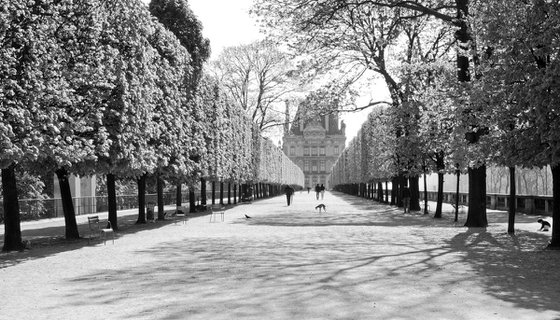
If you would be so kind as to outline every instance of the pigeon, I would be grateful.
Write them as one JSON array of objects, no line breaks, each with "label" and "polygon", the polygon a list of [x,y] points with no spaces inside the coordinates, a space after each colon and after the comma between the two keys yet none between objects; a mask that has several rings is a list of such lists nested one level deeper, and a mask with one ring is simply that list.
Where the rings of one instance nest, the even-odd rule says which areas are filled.
[{"label": "pigeon", "polygon": [[251,217],[245,214],[245,218],[247,219],[251,219]]}]

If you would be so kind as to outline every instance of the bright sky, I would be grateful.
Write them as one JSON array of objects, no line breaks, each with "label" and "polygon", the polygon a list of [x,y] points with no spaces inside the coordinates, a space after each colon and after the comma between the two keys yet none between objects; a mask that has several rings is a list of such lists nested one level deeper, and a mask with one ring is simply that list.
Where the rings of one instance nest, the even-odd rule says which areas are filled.
[{"label": "bright sky", "polygon": [[[253,42],[261,37],[258,31],[258,28],[248,13],[253,0],[188,0],[191,9],[202,23],[203,27],[203,35],[210,40],[212,53],[211,59],[215,59],[219,55],[223,48],[231,46]],[[151,0],[141,0],[148,5]]]},{"label": "bright sky", "polygon": [[262,37],[258,32],[258,28],[253,20],[248,13],[252,2],[251,0],[188,0],[191,8],[203,25],[203,33],[211,42],[212,55],[211,59],[215,58],[219,55],[223,48],[236,45],[250,43]]},{"label": "bright sky", "polygon": [[[262,37],[254,20],[248,13],[253,0],[188,0],[191,9],[202,23],[203,27],[203,35],[210,40],[212,53],[211,59],[215,59],[219,55],[223,48],[236,45],[250,43]],[[340,118],[346,122],[346,129],[347,143],[355,136],[371,110],[367,109],[358,113],[350,113],[342,114]],[[371,98],[370,93],[357,101],[360,103],[367,103]],[[147,4],[151,0],[141,0]],[[374,92],[376,96],[382,94]]]}]

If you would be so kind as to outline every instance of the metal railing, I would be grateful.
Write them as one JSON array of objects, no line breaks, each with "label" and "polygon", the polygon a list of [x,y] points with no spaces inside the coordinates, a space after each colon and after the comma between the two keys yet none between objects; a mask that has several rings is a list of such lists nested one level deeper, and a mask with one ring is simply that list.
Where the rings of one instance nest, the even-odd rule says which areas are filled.
[{"label": "metal railing", "polygon": [[[59,198],[50,198],[46,199],[19,199],[20,217],[21,221],[49,218],[63,217],[63,211],[62,200]],[[76,215],[81,215],[108,211],[108,196],[96,196],[94,197],[73,197],[74,210]],[[122,210],[138,208],[138,195],[119,195],[117,198],[117,210]],[[172,205],[176,203],[176,192],[169,192],[163,194],[164,205]],[[146,206],[150,203],[157,204],[157,194],[146,194]],[[188,207],[189,198],[189,194],[186,192],[182,194],[182,203]],[[4,217],[3,201],[0,199],[0,223],[3,223]],[[196,205],[200,204],[201,198],[201,191],[195,192]],[[212,195],[210,190],[206,192],[207,204],[211,204]],[[215,201],[219,204],[219,193],[215,193]],[[227,204],[227,191],[223,202]],[[233,203],[233,198],[229,201]]]},{"label": "metal railing", "polygon": [[[516,211],[536,215],[538,214],[552,216],[553,200],[553,196],[522,195],[516,195]],[[486,207],[489,209],[507,211],[509,208],[509,195],[505,194],[492,194],[488,193],[486,196]],[[443,192],[443,202],[454,205],[456,202],[456,192]],[[468,193],[459,193],[459,205],[468,206]],[[437,201],[437,191],[428,191],[428,201]],[[384,196],[388,194],[390,199],[391,193],[391,189],[387,190],[383,190]],[[420,200],[424,201],[424,191],[420,191]],[[377,194],[375,190],[374,194]]]},{"label": "metal railing", "polygon": [[[516,211],[532,214],[552,215],[553,197],[549,196],[516,195]],[[486,207],[490,209],[507,211],[509,206],[509,195],[505,194],[486,194]],[[451,192],[443,192],[443,202],[453,204],[455,204],[456,194]],[[468,193],[459,193],[459,205],[468,205]],[[429,191],[428,194],[428,201],[437,201],[437,192]],[[421,190],[420,195],[421,201],[424,197],[424,192]]]},{"label": "metal railing", "polygon": [[[49,218],[63,217],[63,211],[62,200],[59,198],[49,198],[47,199],[19,199],[20,218],[22,221]],[[108,196],[97,196],[95,197],[73,197],[74,210],[76,215],[81,215],[108,211]],[[117,197],[117,210],[122,210],[138,208],[138,195],[121,195]],[[176,193],[172,192],[163,194],[163,200],[165,205],[176,204]],[[146,194],[146,203],[157,203],[157,194]],[[0,200],[0,223],[3,222],[4,212],[3,205],[3,201]],[[183,193],[182,198],[183,202],[188,202],[188,193]],[[197,193],[197,199],[200,198],[200,193]]]}]

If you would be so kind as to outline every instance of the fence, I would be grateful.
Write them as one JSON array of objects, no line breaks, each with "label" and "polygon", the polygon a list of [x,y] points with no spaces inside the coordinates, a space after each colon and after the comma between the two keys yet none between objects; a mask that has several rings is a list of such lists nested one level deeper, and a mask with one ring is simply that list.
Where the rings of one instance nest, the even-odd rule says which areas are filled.
[{"label": "fence", "polygon": [[[516,211],[522,212],[530,214],[552,215],[553,197],[549,196],[540,196],[518,195],[516,197]],[[490,209],[507,211],[509,206],[509,195],[503,194],[487,194],[486,199],[486,206]],[[443,202],[448,203],[455,204],[456,193],[452,192],[443,192]],[[468,205],[468,193],[459,193],[459,205]],[[437,201],[437,192],[428,191],[428,201]],[[421,199],[423,200],[425,192],[421,191],[420,194]]]},{"label": "fence", "polygon": [[[516,211],[534,215],[545,215],[552,216],[553,204],[553,196],[516,195]],[[509,208],[509,195],[505,194],[487,194],[486,199],[486,207],[490,209],[507,211]],[[443,192],[443,197],[442,202],[455,205],[456,194],[455,192]],[[459,193],[459,205],[468,205],[468,193]],[[427,191],[428,201],[437,201],[437,191]],[[383,189],[383,193],[384,199],[387,195],[390,200],[391,194],[391,189],[387,190]],[[420,191],[420,200],[424,201],[424,191]],[[359,189],[355,188],[352,192],[358,192]],[[374,194],[378,194],[375,191]]]},{"label": "fence", "polygon": [[[20,214],[21,221],[48,218],[63,217],[62,199],[58,198],[51,198],[42,200],[32,199],[23,199],[19,200]],[[108,211],[108,201],[107,196],[98,196],[94,197],[74,197],[73,202],[76,215],[81,215],[93,213],[104,212]],[[117,209],[120,210],[138,208],[138,195],[121,195],[117,197]],[[164,205],[176,204],[176,193],[172,192],[163,194]],[[146,204],[157,202],[157,194],[146,194]],[[3,222],[4,212],[3,205],[3,201],[0,200],[0,222]],[[183,193],[182,198],[183,202],[188,202],[188,193]],[[200,200],[200,191],[196,195],[196,199]]]}]

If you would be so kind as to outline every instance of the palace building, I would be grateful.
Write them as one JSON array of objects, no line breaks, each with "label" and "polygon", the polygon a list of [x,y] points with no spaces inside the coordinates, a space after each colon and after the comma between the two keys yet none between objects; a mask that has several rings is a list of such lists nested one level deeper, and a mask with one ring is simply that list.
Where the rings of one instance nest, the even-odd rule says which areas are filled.
[{"label": "palace building", "polygon": [[[309,187],[314,188],[316,184],[324,184],[326,189],[330,189],[328,182],[331,169],[344,149],[346,140],[344,121],[339,125],[338,114],[330,114],[305,121],[303,120],[296,120],[290,127],[288,123],[284,127],[283,146],[283,150],[286,155],[303,170],[305,177],[305,188]],[[296,119],[302,119],[299,116],[300,110],[296,113]]]}]

